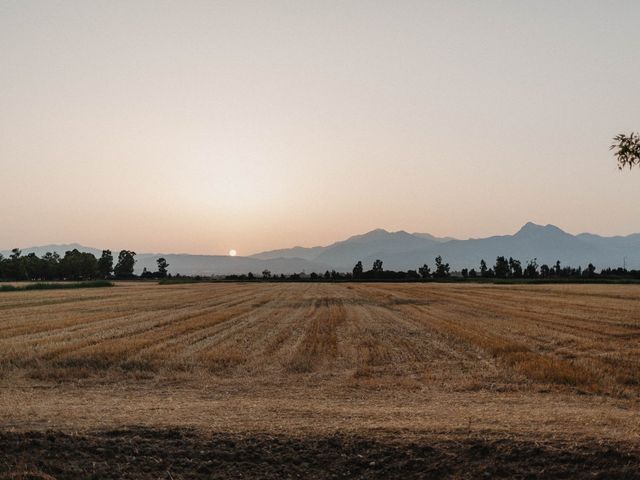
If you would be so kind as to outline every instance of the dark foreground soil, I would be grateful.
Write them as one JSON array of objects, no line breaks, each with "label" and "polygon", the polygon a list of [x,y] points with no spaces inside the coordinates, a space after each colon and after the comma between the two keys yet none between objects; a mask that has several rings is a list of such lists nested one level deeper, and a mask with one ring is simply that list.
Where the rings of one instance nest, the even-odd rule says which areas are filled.
[{"label": "dark foreground soil", "polygon": [[139,479],[259,478],[264,479],[299,478],[548,478],[640,478],[640,447],[631,445],[616,445],[593,442],[528,442],[505,439],[488,439],[471,438],[458,441],[426,438],[419,441],[385,440],[343,435],[309,438],[259,435],[204,434],[188,430],[131,428],[126,430],[106,431],[71,435],[59,432],[0,432],[0,478],[47,479],[103,478],[108,479],[132,478]]}]

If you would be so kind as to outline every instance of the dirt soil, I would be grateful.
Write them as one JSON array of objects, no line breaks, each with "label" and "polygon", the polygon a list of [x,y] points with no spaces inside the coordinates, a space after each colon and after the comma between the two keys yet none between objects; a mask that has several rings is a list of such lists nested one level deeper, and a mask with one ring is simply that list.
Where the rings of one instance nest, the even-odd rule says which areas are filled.
[{"label": "dirt soil", "polygon": [[199,284],[164,286],[128,283],[111,288],[70,291],[6,292],[0,296],[0,479],[132,478],[474,478],[640,478],[640,285],[292,284]]},{"label": "dirt soil", "polygon": [[593,442],[586,443],[530,442],[508,439],[469,438],[456,440],[450,439],[426,438],[405,443],[400,439],[375,439],[358,436],[338,435],[294,438],[286,436],[215,434],[203,434],[193,430],[132,428],[72,435],[54,431],[42,432],[0,433],[0,478],[38,478],[45,479],[104,478],[108,479],[131,478],[262,478],[266,479],[295,478],[545,478],[640,478],[640,450],[621,445]]}]

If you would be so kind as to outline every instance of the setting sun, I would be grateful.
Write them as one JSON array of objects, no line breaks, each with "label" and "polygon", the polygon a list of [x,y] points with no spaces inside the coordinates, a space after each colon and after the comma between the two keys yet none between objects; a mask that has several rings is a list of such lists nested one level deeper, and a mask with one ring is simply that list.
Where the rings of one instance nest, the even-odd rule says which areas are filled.
[{"label": "setting sun", "polygon": [[237,255],[237,253],[235,249],[231,249],[230,251],[229,249],[228,255],[233,257]]}]

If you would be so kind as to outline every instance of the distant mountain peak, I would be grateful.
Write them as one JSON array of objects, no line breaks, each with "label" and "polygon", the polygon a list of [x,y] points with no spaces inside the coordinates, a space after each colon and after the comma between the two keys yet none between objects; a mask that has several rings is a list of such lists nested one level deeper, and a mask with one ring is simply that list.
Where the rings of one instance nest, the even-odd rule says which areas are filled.
[{"label": "distant mountain peak", "polygon": [[536,224],[532,222],[528,222],[521,227],[515,235],[520,236],[533,234],[546,233],[559,233],[566,234],[563,230],[556,226],[551,224],[543,225]]},{"label": "distant mountain peak", "polygon": [[386,230],[381,228],[376,229],[372,230],[365,233],[361,234],[354,235],[348,238],[346,241],[360,240],[364,239],[368,239],[390,235],[390,232]]},{"label": "distant mountain peak", "polygon": [[373,230],[372,230],[361,235],[362,236],[366,236],[383,234],[387,234],[392,233],[382,228],[377,228]]}]

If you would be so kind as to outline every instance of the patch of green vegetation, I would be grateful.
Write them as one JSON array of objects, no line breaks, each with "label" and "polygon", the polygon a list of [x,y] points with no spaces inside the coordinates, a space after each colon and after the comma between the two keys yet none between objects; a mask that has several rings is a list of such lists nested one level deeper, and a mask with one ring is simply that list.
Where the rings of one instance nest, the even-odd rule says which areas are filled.
[{"label": "patch of green vegetation", "polygon": [[96,280],[94,281],[61,283],[52,283],[40,282],[17,286],[15,285],[0,285],[0,292],[21,291],[38,290],[61,289],[95,288],[110,287],[115,286],[112,282],[105,280]]}]

